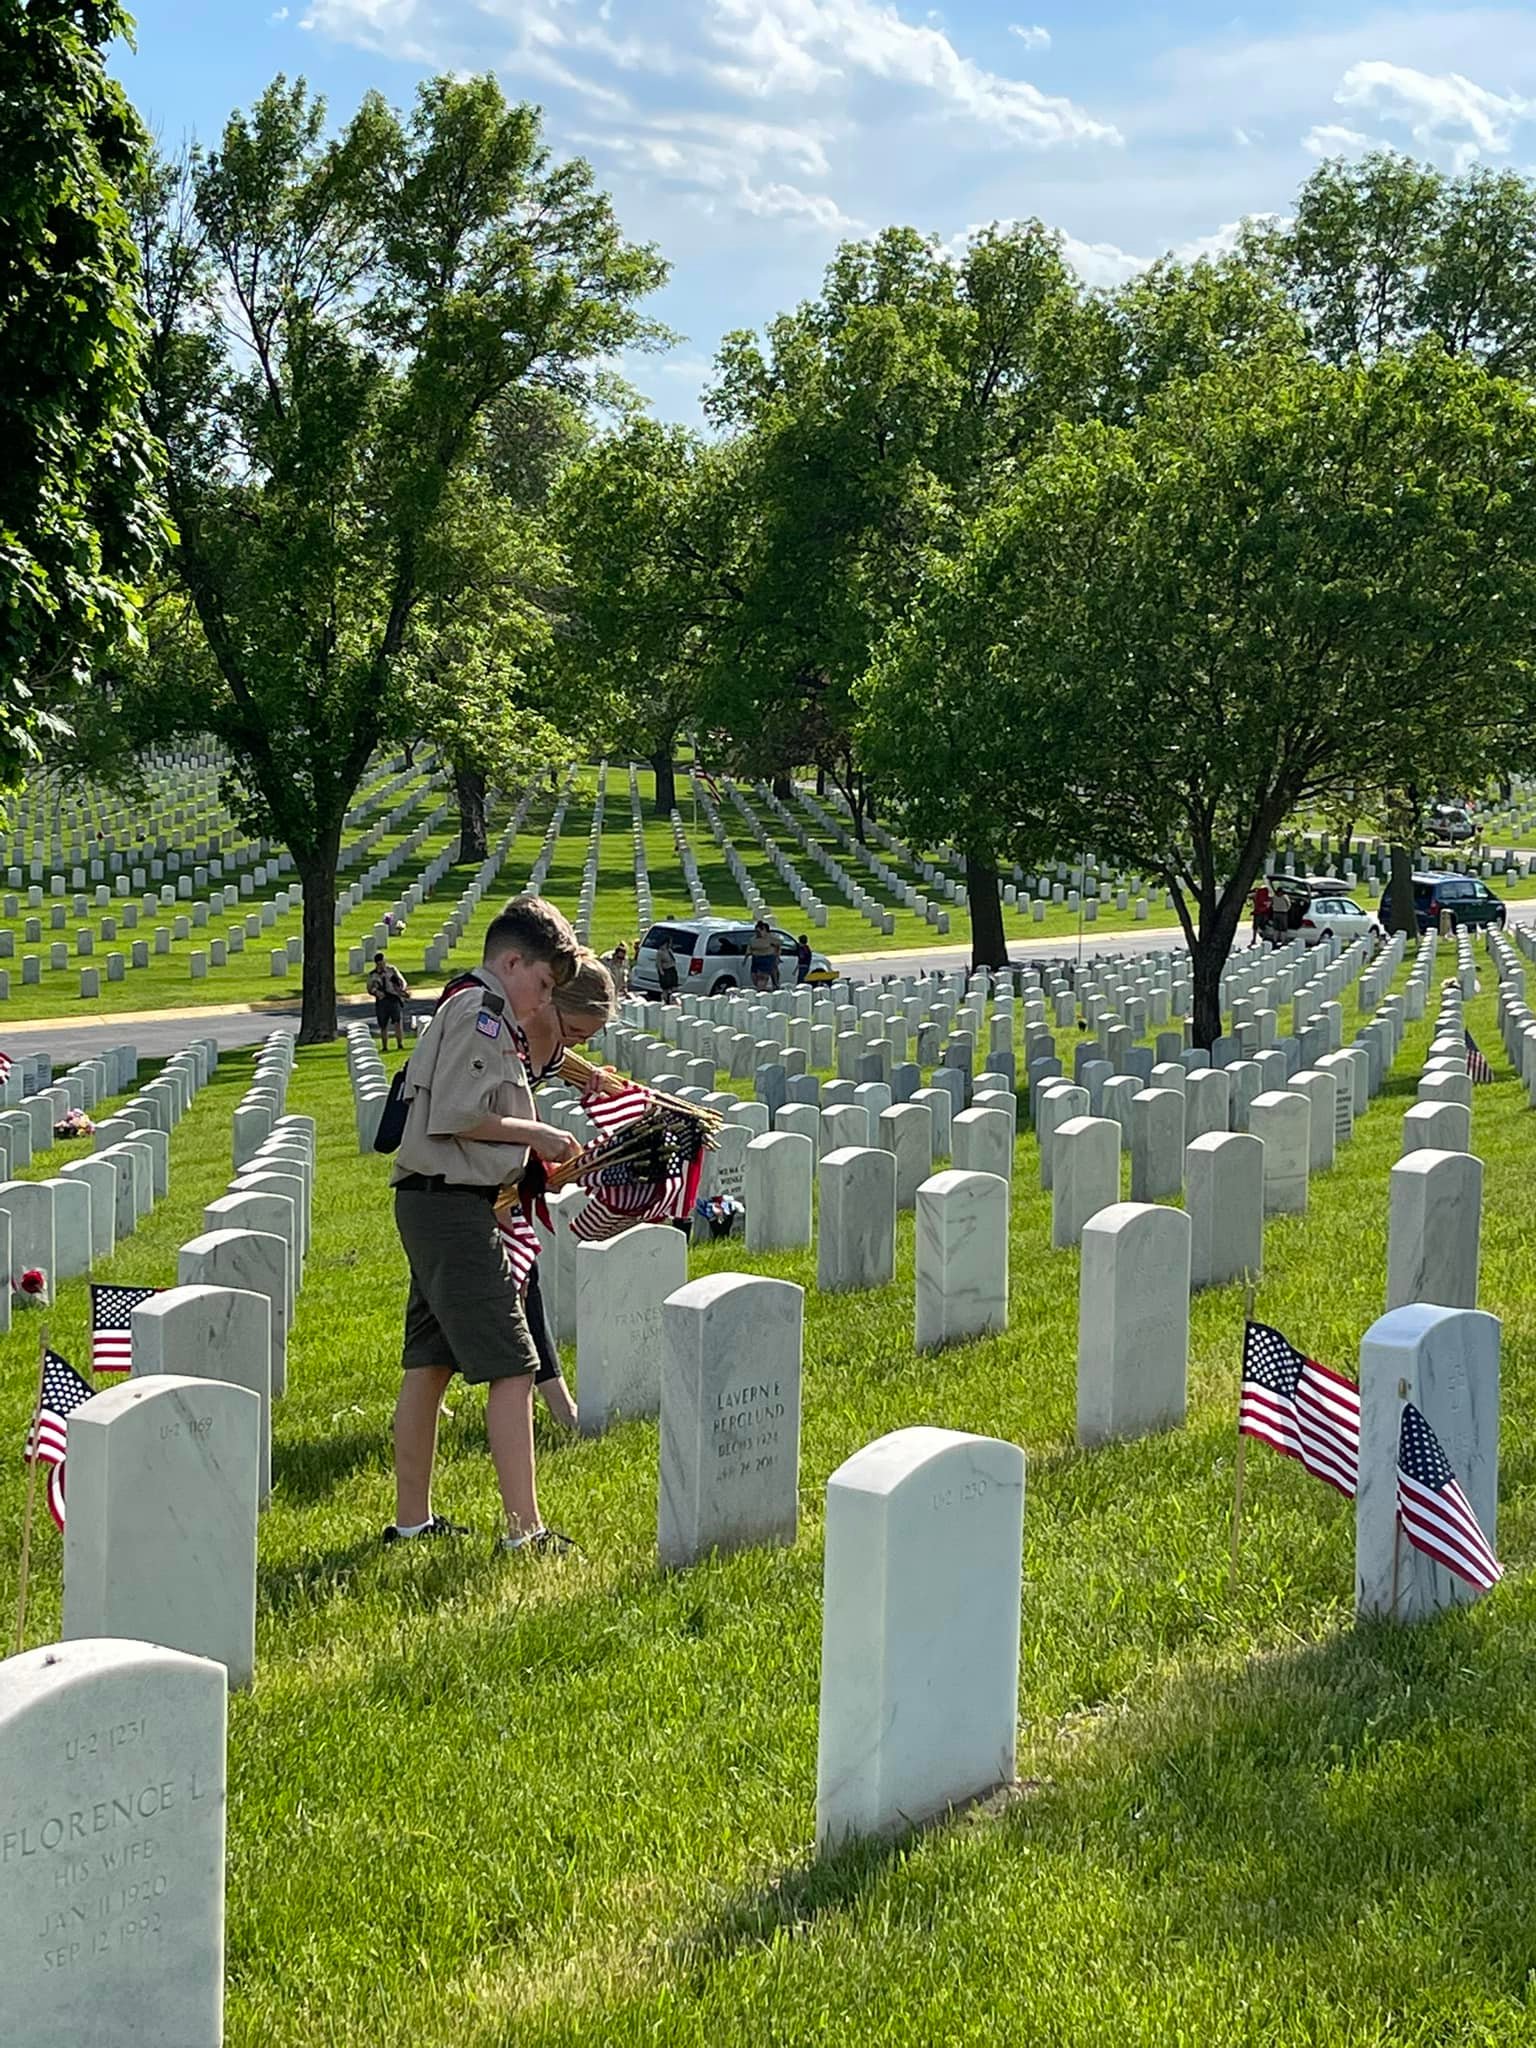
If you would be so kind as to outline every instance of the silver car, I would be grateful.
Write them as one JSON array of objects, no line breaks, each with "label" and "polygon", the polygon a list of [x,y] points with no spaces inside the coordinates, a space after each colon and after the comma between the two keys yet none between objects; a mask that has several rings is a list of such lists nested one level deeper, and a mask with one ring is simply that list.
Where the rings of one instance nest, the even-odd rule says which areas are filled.
[{"label": "silver car", "polygon": [[[669,940],[676,961],[679,991],[714,995],[752,987],[752,970],[747,949],[755,927],[751,920],[710,917],[689,917],[657,922],[642,937],[630,973],[630,989],[646,995],[662,994],[657,948]],[[780,949],[779,986],[792,988],[798,980],[796,936],[780,928],[772,927]],[[807,982],[832,982],[837,976],[828,957],[813,949]]]}]

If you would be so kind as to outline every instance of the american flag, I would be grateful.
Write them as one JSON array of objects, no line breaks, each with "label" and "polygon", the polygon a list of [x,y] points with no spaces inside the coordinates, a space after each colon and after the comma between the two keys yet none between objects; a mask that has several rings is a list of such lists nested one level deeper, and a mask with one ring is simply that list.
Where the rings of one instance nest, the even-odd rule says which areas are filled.
[{"label": "american flag", "polygon": [[1490,1064],[1477,1045],[1470,1032],[1464,1030],[1466,1053],[1466,1071],[1474,1084],[1491,1083],[1494,1077]]},{"label": "american flag", "polygon": [[1351,1499],[1356,1494],[1360,1432],[1360,1395],[1356,1384],[1299,1353],[1275,1329],[1249,1320],[1245,1328],[1239,1431],[1264,1441]]},{"label": "american flag", "polygon": [[1435,1434],[1419,1409],[1411,1402],[1404,1405],[1401,1418],[1397,1470],[1397,1514],[1404,1533],[1411,1545],[1472,1585],[1485,1590],[1497,1583],[1505,1571],[1497,1560]]},{"label": "american flag", "polygon": [[583,1242],[603,1242],[637,1223],[671,1221],[684,1213],[686,1186],[684,1171],[673,1168],[660,1180],[640,1177],[640,1170],[617,1167],[610,1170],[615,1177],[589,1189],[591,1198],[571,1223],[572,1236]]},{"label": "american flag", "polygon": [[23,1454],[24,1460],[49,1465],[48,1506],[55,1521],[62,1530],[65,1521],[64,1468],[67,1445],[67,1418],[72,1411],[93,1396],[95,1389],[64,1359],[49,1348],[44,1355],[41,1402],[34,1425],[29,1427]]},{"label": "american flag", "polygon": [[496,1227],[506,1268],[520,1291],[525,1288],[535,1262],[540,1253],[540,1242],[537,1232],[521,1210],[515,1207],[508,1212],[496,1209]]},{"label": "american flag", "polygon": [[131,1370],[131,1319],[134,1308],[151,1299],[162,1290],[156,1287],[107,1285],[92,1284],[91,1289],[92,1338],[92,1370],[97,1373],[125,1373]]},{"label": "american flag", "polygon": [[701,766],[695,765],[693,772],[695,781],[707,790],[717,808],[722,801],[720,789],[715,777]]},{"label": "american flag", "polygon": [[10,1056],[0,1051],[0,1084],[9,1078],[12,1068],[12,1061]]},{"label": "american flag", "polygon": [[653,1108],[654,1098],[649,1090],[631,1084],[613,1095],[593,1094],[585,1099],[583,1105],[589,1118],[603,1135],[608,1135],[626,1129]]}]

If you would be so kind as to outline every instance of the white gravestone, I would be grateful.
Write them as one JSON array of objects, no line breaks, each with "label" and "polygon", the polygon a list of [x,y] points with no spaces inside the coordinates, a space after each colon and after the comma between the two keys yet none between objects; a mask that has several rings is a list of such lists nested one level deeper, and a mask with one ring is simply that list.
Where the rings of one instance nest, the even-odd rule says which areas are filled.
[{"label": "white gravestone", "polygon": [[1182,1185],[1185,1115],[1184,1095],[1172,1088],[1150,1088],[1135,1095],[1131,1102],[1131,1197],[1136,1202],[1152,1202],[1159,1197],[1178,1193]]},{"label": "white gravestone", "polygon": [[680,1230],[664,1224],[640,1224],[603,1243],[578,1243],[576,1255],[578,1411],[580,1433],[595,1436],[617,1421],[656,1414],[660,1407],[663,1307],[666,1298],[687,1282],[687,1242]]},{"label": "white gravestone", "polygon": [[0,1184],[0,1209],[10,1218],[12,1267],[8,1275],[0,1276],[2,1281],[13,1282],[21,1272],[31,1268],[41,1269],[47,1276],[51,1293],[56,1276],[56,1254],[54,1200],[51,1184],[44,1182],[7,1181]]},{"label": "white gravestone", "polygon": [[140,1641],[87,1639],[52,1644],[0,1662],[0,2020],[0,2039],[19,2048],[102,2048],[132,2042],[159,2048],[214,2048],[223,2039],[226,1675],[222,1665]]},{"label": "white gravestone", "polygon": [[263,1294],[271,1308],[271,1396],[275,1401],[286,1393],[286,1360],[287,1356],[286,1247],[282,1239],[259,1233],[223,1230],[204,1234],[179,1247],[177,1279],[179,1285],[205,1285]]},{"label": "white gravestone", "polygon": [[909,1101],[884,1110],[878,1119],[880,1143],[896,1159],[895,1198],[898,1211],[912,1211],[915,1207],[917,1189],[932,1171],[933,1149],[933,1118],[927,1105]]},{"label": "white gravestone", "polygon": [[61,1177],[40,1183],[52,1193],[54,1214],[55,1266],[50,1275],[50,1283],[86,1275],[90,1271],[94,1254],[92,1210],[92,1197],[89,1187],[76,1178]]},{"label": "white gravestone", "polygon": [[658,1538],[659,1559],[665,1567],[684,1566],[718,1550],[794,1542],[797,1527],[803,1291],[789,1282],[722,1272],[687,1283],[664,1303]]},{"label": "white gravestone", "polygon": [[270,1497],[271,1393],[271,1308],[265,1294],[206,1285],[169,1287],[131,1312],[132,1375],[216,1379],[247,1388],[260,1402],[258,1437],[258,1496],[264,1506]]},{"label": "white gravestone", "polygon": [[248,1389],[220,1381],[167,1376],[127,1379],[74,1409],[68,1420],[68,1511],[64,1541],[64,1637],[120,1636],[158,1642],[225,1664],[232,1686],[250,1685],[254,1668],[260,1402]]},{"label": "white gravestone", "polygon": [[1262,1274],[1264,1213],[1262,1141],[1244,1133],[1208,1132],[1186,1147],[1186,1210],[1191,1224],[1191,1286],[1194,1290],[1223,1285],[1243,1277],[1257,1283]]},{"label": "white gravestone", "polygon": [[1471,1135],[1471,1111],[1465,1105],[1452,1101],[1438,1102],[1415,1102],[1404,1114],[1402,1128],[1402,1156],[1424,1149],[1446,1152],[1469,1152]]},{"label": "white gravestone", "polygon": [[1441,1152],[1420,1149],[1399,1160],[1389,1172],[1388,1272],[1386,1305],[1389,1310],[1415,1303],[1428,1303],[1450,1308],[1475,1309],[1478,1282],[1483,1161],[1465,1152]]},{"label": "white gravestone", "polygon": [[1084,1447],[1181,1426],[1186,1412],[1191,1240],[1190,1218],[1179,1210],[1153,1205],[1121,1203],[1101,1212],[1083,1230],[1080,1276],[1079,1333],[1077,1384],[1077,1440]]},{"label": "white gravestone", "polygon": [[950,1169],[929,1178],[918,1190],[916,1212],[915,1348],[924,1351],[1007,1329],[1009,1269],[1009,1183],[996,1176]]},{"label": "white gravestone", "polygon": [[1334,1163],[1337,1119],[1336,1108],[1338,1083],[1333,1073],[1321,1070],[1306,1070],[1293,1075],[1287,1085],[1288,1091],[1305,1096],[1310,1105],[1308,1171],[1312,1173],[1328,1170]]},{"label": "white gravestone", "polygon": [[291,1324],[296,1302],[299,1226],[296,1205],[290,1197],[271,1194],[232,1192],[207,1203],[203,1212],[203,1232],[243,1231],[279,1237],[283,1242],[286,1253],[284,1274],[288,1315]]},{"label": "white gravestone", "polygon": [[1500,1324],[1495,1317],[1478,1311],[1417,1304],[1388,1311],[1363,1335],[1360,1354],[1361,1430],[1356,1515],[1356,1613],[1410,1623],[1477,1597],[1476,1588],[1408,1543],[1397,1521],[1397,1459],[1403,1406],[1411,1401],[1434,1432],[1490,1547],[1496,1552],[1500,1386]]},{"label": "white gravestone", "polygon": [[1307,1097],[1284,1090],[1272,1090],[1256,1095],[1250,1107],[1249,1131],[1264,1143],[1264,1197],[1266,1214],[1306,1214],[1308,1195],[1311,1107]]},{"label": "white gravestone", "polygon": [[927,1427],[898,1430],[859,1450],[832,1474],[827,1488],[816,1829],[823,1850],[834,1850],[854,1836],[878,1836],[905,1829],[1013,1781],[1015,1767],[1025,1454],[1014,1444]]},{"label": "white gravestone", "polygon": [[[1014,1149],[1014,1133],[1012,1118],[1002,1110],[977,1107],[963,1112],[952,1120],[952,1159],[956,1169],[990,1174],[1011,1181]],[[1055,1159],[1054,1140],[1052,1146],[1053,1172]]]},{"label": "white gravestone", "polygon": [[795,1133],[769,1133],[750,1141],[745,1156],[746,1243],[751,1250],[785,1249],[809,1245],[812,1237],[812,1186],[816,1151],[810,1140]]},{"label": "white gravestone", "polygon": [[701,1175],[700,1192],[705,1198],[729,1197],[740,1203],[744,1201],[745,1157],[750,1135],[743,1126],[727,1123],[716,1134],[715,1147],[707,1153]]},{"label": "white gravestone", "polygon": [[1052,1249],[1065,1249],[1080,1243],[1083,1228],[1095,1213],[1117,1202],[1120,1196],[1120,1127],[1114,1119],[1085,1117],[1072,1118],[1057,1126],[1053,1135]]},{"label": "white gravestone", "polygon": [[[848,1147],[828,1153],[819,1164],[818,1185],[817,1288],[823,1292],[851,1292],[889,1285],[894,1275],[898,1159],[894,1153],[882,1149]],[[900,1115],[900,1109],[885,1114]]]}]

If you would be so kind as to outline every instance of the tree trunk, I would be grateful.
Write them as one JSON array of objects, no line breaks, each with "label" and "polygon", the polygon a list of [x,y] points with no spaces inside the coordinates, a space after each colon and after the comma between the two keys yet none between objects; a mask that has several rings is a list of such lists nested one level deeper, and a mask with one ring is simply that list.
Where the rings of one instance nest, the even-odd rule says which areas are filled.
[{"label": "tree trunk", "polygon": [[455,763],[454,772],[457,800],[461,824],[459,858],[461,862],[483,862],[487,857],[486,780],[483,770]]},{"label": "tree trunk", "polygon": [[994,863],[967,852],[965,858],[966,880],[972,935],[972,968],[1005,966],[1008,959],[997,868]]},{"label": "tree trunk", "polygon": [[655,793],[654,812],[657,817],[667,818],[676,806],[676,788],[671,742],[660,748],[649,758],[655,777]]},{"label": "tree trunk", "polygon": [[775,773],[772,782],[772,792],[781,801],[790,801],[793,795],[793,785],[791,776],[787,773]]},{"label": "tree trunk", "polygon": [[414,769],[415,763],[415,755],[417,743],[414,739],[404,743],[403,755],[405,767],[409,769]]},{"label": "tree trunk", "polygon": [[1222,1030],[1221,999],[1221,975],[1230,950],[1230,936],[1224,945],[1219,943],[1199,932],[1191,949],[1191,965],[1194,1003],[1192,1021],[1193,1044],[1210,1052]]},{"label": "tree trunk", "polygon": [[816,769],[815,793],[819,800],[826,797],[826,771],[823,764],[818,763]]},{"label": "tree trunk", "polygon": [[294,854],[303,890],[303,978],[302,1011],[298,1042],[302,1044],[330,1043],[337,1037],[335,903],[337,891],[337,868],[342,827],[339,817],[308,854]]},{"label": "tree trunk", "polygon": [[1411,849],[1393,843],[1390,849],[1391,866],[1387,910],[1387,929],[1413,935],[1416,931],[1416,917],[1412,884],[1413,854]]}]

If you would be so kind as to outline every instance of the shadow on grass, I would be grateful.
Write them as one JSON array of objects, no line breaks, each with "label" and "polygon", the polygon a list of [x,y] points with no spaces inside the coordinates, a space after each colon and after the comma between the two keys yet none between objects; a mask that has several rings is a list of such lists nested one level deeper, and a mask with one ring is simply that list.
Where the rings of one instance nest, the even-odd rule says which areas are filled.
[{"label": "shadow on grass", "polygon": [[880,1894],[918,1850],[937,1865],[931,1881],[941,1915],[967,1913],[969,1893],[1017,1857],[1067,1890],[1092,1868],[1115,1893],[1113,1935],[1099,1962],[1108,1974],[1202,1954],[1214,1975],[1241,1950],[1288,1971],[1321,1968],[1349,1985],[1356,2012],[1392,2013],[1407,1994],[1455,1980],[1482,1998],[1524,2000],[1536,1952],[1524,1875],[1536,1854],[1536,1811],[1518,1792],[1533,1724],[1521,1622],[1465,1609],[1413,1630],[1361,1626],[1318,1646],[1251,1660],[1236,1670],[1191,1670],[1137,1714],[1107,1712],[1056,1736],[1042,1751],[1052,1776],[894,1839],[853,1844],[838,1855],[797,1865],[726,1900],[708,1920],[667,1943],[669,1963],[700,1973],[865,1902],[878,1923]]},{"label": "shadow on grass", "polygon": [[389,1462],[389,1436],[387,1422],[384,1428],[342,1430],[320,1437],[274,1444],[273,1482],[285,1505],[312,1504],[321,1501],[356,1472],[372,1467],[387,1471]]}]

